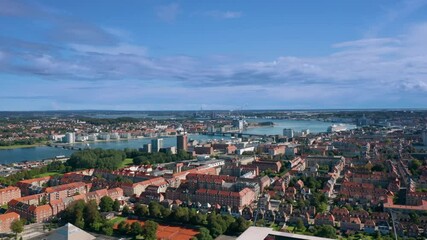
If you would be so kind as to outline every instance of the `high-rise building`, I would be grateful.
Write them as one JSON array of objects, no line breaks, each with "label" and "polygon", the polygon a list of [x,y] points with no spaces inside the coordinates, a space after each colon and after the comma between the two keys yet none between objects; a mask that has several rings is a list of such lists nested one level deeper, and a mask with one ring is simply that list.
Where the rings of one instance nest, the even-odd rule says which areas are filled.
[{"label": "high-rise building", "polygon": [[68,132],[70,133],[66,133],[65,136],[65,143],[75,143],[75,133],[73,132]]},{"label": "high-rise building", "polygon": [[426,130],[422,132],[422,139],[425,146],[427,146],[427,130]]},{"label": "high-rise building", "polygon": [[232,123],[233,127],[238,129],[239,130],[243,130],[244,126],[244,121],[240,119],[236,119],[232,121]]},{"label": "high-rise building", "polygon": [[150,153],[152,152],[152,144],[148,143],[143,145],[143,150],[142,148],[143,152]]},{"label": "high-rise building", "polygon": [[283,129],[283,136],[287,137],[288,138],[292,138],[294,137],[294,133],[293,129],[290,129],[287,128]]},{"label": "high-rise building", "polygon": [[188,135],[186,134],[182,134],[184,135],[178,135],[177,138],[177,150],[187,151],[188,147]]},{"label": "high-rise building", "polygon": [[159,152],[160,149],[163,148],[163,139],[161,138],[154,138],[156,139],[152,139],[151,142],[152,148],[152,152]]}]

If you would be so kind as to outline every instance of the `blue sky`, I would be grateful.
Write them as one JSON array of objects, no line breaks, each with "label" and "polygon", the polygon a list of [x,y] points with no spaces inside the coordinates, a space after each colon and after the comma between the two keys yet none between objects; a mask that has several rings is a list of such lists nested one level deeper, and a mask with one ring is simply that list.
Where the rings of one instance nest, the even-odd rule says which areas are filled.
[{"label": "blue sky", "polygon": [[253,0],[193,1],[106,1],[102,0],[80,1],[60,1],[56,0],[32,1],[0,0],[0,110],[62,110],[85,109],[138,110],[235,109],[315,109],[338,108],[427,108],[427,0],[381,0],[291,1],[279,0],[257,1]]}]

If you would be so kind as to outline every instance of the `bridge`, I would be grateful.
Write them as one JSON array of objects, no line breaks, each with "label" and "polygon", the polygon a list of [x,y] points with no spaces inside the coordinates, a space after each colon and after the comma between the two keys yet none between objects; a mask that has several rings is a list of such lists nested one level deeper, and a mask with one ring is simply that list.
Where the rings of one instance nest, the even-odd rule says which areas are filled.
[{"label": "bridge", "polygon": [[48,146],[56,148],[61,148],[71,150],[82,150],[86,148],[86,146],[75,146],[71,144],[59,143],[52,143],[49,145]]}]

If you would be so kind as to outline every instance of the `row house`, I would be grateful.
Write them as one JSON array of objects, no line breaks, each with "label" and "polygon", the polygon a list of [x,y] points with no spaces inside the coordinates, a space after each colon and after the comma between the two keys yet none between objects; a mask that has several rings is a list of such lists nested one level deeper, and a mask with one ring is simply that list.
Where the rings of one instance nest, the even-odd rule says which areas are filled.
[{"label": "row house", "polygon": [[361,183],[365,183],[372,184],[376,186],[380,186],[383,188],[387,188],[391,179],[396,179],[397,175],[392,173],[378,172],[373,172],[371,173],[365,173],[367,174],[361,173],[346,173],[345,176],[350,182]]},{"label": "row house", "polygon": [[345,218],[349,217],[350,215],[350,213],[348,209],[346,208],[335,208],[333,209],[332,209],[331,213],[334,215],[335,219],[335,220],[340,221]]},{"label": "row house", "polygon": [[9,202],[8,206],[9,210],[18,213],[21,217],[33,222],[40,223],[45,222],[51,219],[64,210],[71,204],[75,201],[82,200],[86,202],[94,200],[99,204],[101,198],[105,196],[109,196],[114,200],[123,197],[123,190],[119,188],[109,189],[110,190],[105,189],[99,190],[93,192],[89,192],[85,194],[80,194],[52,200],[47,204],[43,205],[38,205],[36,204],[32,205],[25,202],[18,201],[21,199],[15,199]]},{"label": "row house", "polygon": [[20,220],[20,215],[14,212],[8,212],[4,214],[1,214],[0,217],[0,233],[7,233],[11,232],[11,226],[12,222],[16,220]]},{"label": "row house", "polygon": [[335,218],[331,213],[327,212],[325,213],[318,213],[315,218],[314,220],[314,224],[318,226],[323,225],[329,225],[334,226]]},{"label": "row house", "polygon": [[151,185],[158,186],[162,189],[163,193],[169,185],[165,178],[161,177],[157,177],[147,180],[131,184],[127,183],[122,184],[121,188],[123,189],[125,196],[132,196],[137,195],[135,196],[140,196],[142,192],[144,192],[147,187]]},{"label": "row house", "polygon": [[45,185],[49,184],[47,183],[53,178],[49,176],[45,177],[31,179],[23,180],[17,182],[16,186],[21,189],[21,194],[24,196],[42,192],[44,185]]},{"label": "row house", "polygon": [[81,194],[85,194],[90,191],[91,184],[87,184],[83,182],[75,182],[73,183],[65,184],[52,187],[47,187],[44,191],[49,201],[61,199],[75,195]]},{"label": "row house", "polygon": [[213,143],[212,146],[214,151],[220,151],[225,153],[226,154],[234,154],[237,149],[237,147],[235,145],[226,143]]},{"label": "row house", "polygon": [[252,166],[257,166],[260,172],[265,171],[269,169],[273,172],[275,173],[280,172],[282,165],[281,161],[270,161],[262,160],[258,161],[255,161],[250,164]]},{"label": "row house", "polygon": [[378,204],[383,202],[387,200],[388,194],[388,189],[378,188],[374,187],[374,185],[369,183],[344,182],[341,186],[339,193],[341,200],[346,201],[358,201],[363,204],[367,203],[374,204]]},{"label": "row house", "polygon": [[194,196],[194,201],[205,203],[217,204],[222,205],[235,206],[241,209],[243,206],[250,205],[255,199],[255,192],[248,188],[246,188],[238,192],[234,192],[217,190],[201,189],[197,190]]},{"label": "row house", "polygon": [[421,205],[422,201],[427,201],[427,192],[407,192],[406,197],[406,205],[411,205],[415,206],[417,205]]},{"label": "row house", "polygon": [[140,197],[139,198],[143,203],[148,204],[153,201],[158,202],[162,202],[165,198],[164,199],[164,194],[160,192],[160,188],[157,186],[153,186],[151,185],[146,188],[145,192],[141,193]]},{"label": "row house", "polygon": [[359,231],[361,230],[363,225],[362,224],[361,220],[357,217],[346,217],[340,220],[340,230],[345,232],[346,231]]},{"label": "row house", "polygon": [[314,155],[310,155],[305,158],[305,161],[307,168],[311,168],[316,166],[317,165],[325,165],[334,166],[341,162],[345,163],[345,158],[342,156],[332,156]]},{"label": "row house", "polygon": [[199,174],[191,173],[186,176],[187,181],[189,184],[189,188],[190,190],[201,189],[212,189],[221,190],[224,182],[230,183],[234,183],[237,181],[237,177],[221,175],[217,175]]},{"label": "row house", "polygon": [[8,203],[10,200],[21,197],[21,191],[18,187],[11,186],[1,189],[0,190],[0,205],[4,205]]}]

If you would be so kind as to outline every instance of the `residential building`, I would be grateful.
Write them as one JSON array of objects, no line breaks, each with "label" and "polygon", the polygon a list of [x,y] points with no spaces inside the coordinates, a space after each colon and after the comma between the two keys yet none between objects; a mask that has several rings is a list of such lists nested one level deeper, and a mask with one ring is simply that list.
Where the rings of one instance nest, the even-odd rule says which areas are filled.
[{"label": "residential building", "polygon": [[8,212],[4,214],[1,214],[0,217],[0,233],[7,233],[11,232],[11,223],[16,220],[19,220],[20,218],[19,214],[18,214],[14,212]]},{"label": "residential building", "polygon": [[183,151],[187,151],[188,149],[188,135],[186,134],[181,134],[183,135],[178,135],[177,138],[177,148],[179,152],[179,150]]},{"label": "residential building", "polygon": [[21,197],[21,191],[18,187],[11,186],[1,189],[0,190],[0,205],[4,205],[8,203],[10,200]]}]

